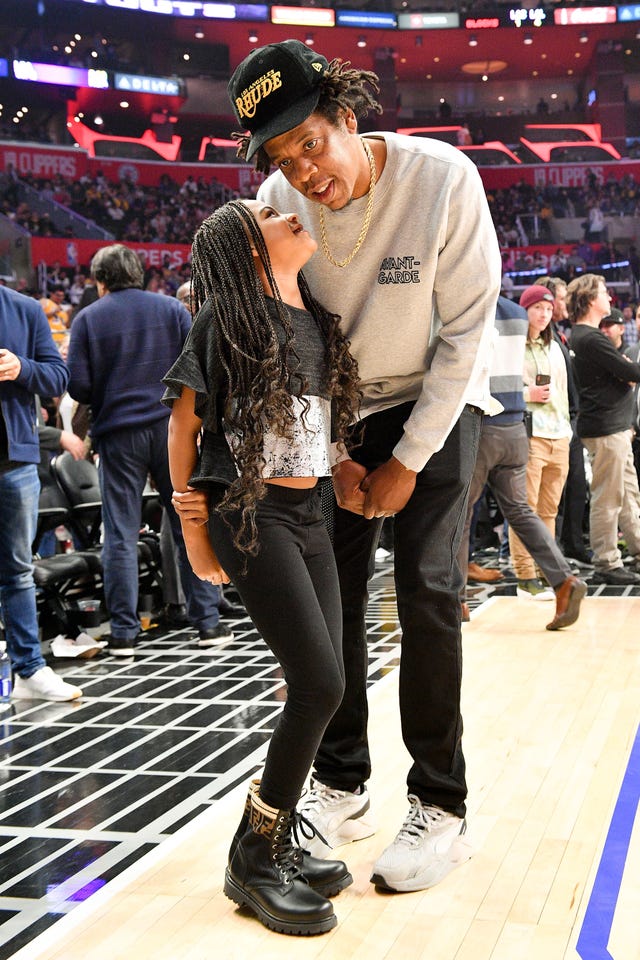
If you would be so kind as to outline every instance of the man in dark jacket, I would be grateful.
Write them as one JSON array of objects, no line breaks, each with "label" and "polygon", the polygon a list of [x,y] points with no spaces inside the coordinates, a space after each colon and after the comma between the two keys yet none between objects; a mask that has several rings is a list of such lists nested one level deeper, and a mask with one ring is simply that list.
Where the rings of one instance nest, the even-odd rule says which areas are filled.
[{"label": "man in dark jacket", "polygon": [[[640,381],[640,366],[622,355],[611,340],[600,331],[599,324],[611,311],[611,300],[603,276],[584,274],[571,281],[568,287],[567,307],[573,324],[571,344],[574,355],[574,369],[579,392],[578,434],[588,453],[592,469],[590,512],[590,537],[595,569],[592,579],[593,583],[620,585],[640,584],[640,527],[638,483],[632,454],[633,383]],[[624,568],[618,544],[618,529],[623,533],[629,552],[634,558],[629,568]]]},{"label": "man in dark jacket", "polygon": [[32,545],[36,529],[40,485],[38,477],[40,454],[37,425],[36,394],[59,396],[65,391],[68,375],[65,365],[53,341],[48,322],[42,309],[34,300],[0,286],[0,603],[8,653],[16,676],[12,695],[14,699],[72,700],[82,696],[80,689],[65,682],[46,665],[40,649],[32,561]]},{"label": "man in dark jacket", "polygon": [[176,299],[141,290],[144,270],[135,252],[119,243],[100,249],[91,262],[91,271],[97,285],[99,300],[80,311],[74,319],[68,357],[70,373],[69,393],[75,400],[92,405],[92,442],[100,457],[99,465],[104,531],[103,561],[105,597],[111,620],[110,652],[115,655],[132,656],[139,631],[137,539],[140,528],[143,490],[149,473],[167,510],[179,553],[181,575],[190,622],[198,628],[200,646],[212,646],[233,639],[233,633],[219,622],[220,588],[198,579],[192,572],[184,546],[179,522],[171,503],[172,486],[169,475],[167,444],[169,409],[160,402],[164,388],[161,379],[179,355],[192,321],[187,311]]}]

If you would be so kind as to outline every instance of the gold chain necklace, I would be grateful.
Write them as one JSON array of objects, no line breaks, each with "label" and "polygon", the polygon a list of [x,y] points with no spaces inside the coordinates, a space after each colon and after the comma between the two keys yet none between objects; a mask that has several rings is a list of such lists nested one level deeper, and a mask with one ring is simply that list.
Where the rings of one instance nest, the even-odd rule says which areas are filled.
[{"label": "gold chain necklace", "polygon": [[354,258],[365,240],[371,221],[376,182],[376,167],[374,155],[365,139],[361,140],[369,163],[370,171],[370,179],[367,203],[363,223],[356,243],[352,251],[345,259],[338,261],[334,258],[329,248],[326,233],[326,228],[324,214],[324,207],[320,206],[319,214],[321,239],[323,253],[332,265],[341,268],[347,266]]}]

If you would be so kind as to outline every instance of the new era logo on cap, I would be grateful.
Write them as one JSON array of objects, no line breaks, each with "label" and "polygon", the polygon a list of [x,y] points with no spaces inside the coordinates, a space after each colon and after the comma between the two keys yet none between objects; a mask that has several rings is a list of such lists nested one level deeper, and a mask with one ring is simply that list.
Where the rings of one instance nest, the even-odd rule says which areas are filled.
[{"label": "new era logo on cap", "polygon": [[325,58],[309,49],[307,45],[296,39],[265,46],[254,51],[236,68],[229,83],[228,91],[238,120],[251,135],[247,158],[251,157],[265,142],[290,130],[305,120],[316,108],[320,94],[320,83],[328,63]]}]

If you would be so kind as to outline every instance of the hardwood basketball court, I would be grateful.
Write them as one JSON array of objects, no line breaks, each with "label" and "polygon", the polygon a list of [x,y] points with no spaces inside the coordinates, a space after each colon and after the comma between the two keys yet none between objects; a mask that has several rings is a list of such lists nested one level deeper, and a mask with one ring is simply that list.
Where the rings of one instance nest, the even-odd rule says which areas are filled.
[{"label": "hardwood basketball court", "polygon": [[407,810],[404,781],[409,761],[399,733],[396,669],[371,689],[371,736],[374,772],[369,788],[380,828],[374,837],[340,849],[354,876],[354,884],[334,900],[339,925],[329,934],[311,939],[274,934],[225,898],[221,890],[227,848],[242,811],[246,789],[243,784],[15,956],[15,960],[231,960],[305,958],[357,960],[563,960],[567,958],[634,960],[640,959],[640,824],[635,824],[640,790],[640,598],[587,598],[579,624],[557,633],[544,630],[553,605],[500,597],[485,603],[463,627],[464,660],[463,707],[469,790],[469,833],[477,851],[474,858],[431,890],[409,894],[382,894],[369,883],[371,864],[397,831]]}]

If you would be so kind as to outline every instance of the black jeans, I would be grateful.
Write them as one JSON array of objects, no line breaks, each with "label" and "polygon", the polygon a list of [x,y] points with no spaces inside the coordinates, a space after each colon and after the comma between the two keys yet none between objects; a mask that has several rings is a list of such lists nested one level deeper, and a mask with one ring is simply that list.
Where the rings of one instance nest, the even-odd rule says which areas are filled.
[{"label": "black jeans", "polygon": [[341,702],[344,690],[344,671],[342,659],[342,629],[339,587],[333,551],[322,516],[318,488],[307,491],[268,484],[266,498],[258,503],[256,514],[260,547],[257,556],[249,558],[244,572],[244,556],[233,546],[231,529],[215,510],[210,512],[209,529],[212,544],[223,567],[234,583],[254,624],[281,665],[288,688],[287,700],[270,741],[259,794],[266,803],[278,809],[291,810],[298,801],[326,725]]},{"label": "black jeans", "polygon": [[[461,579],[456,558],[466,514],[469,484],[474,468],[482,415],[467,406],[440,451],[432,456],[417,478],[415,490],[404,509],[396,515],[394,525],[395,582],[402,635],[400,675],[400,705],[403,739],[413,761],[407,780],[409,791],[424,801],[464,816],[466,789],[460,706],[462,663],[459,596]],[[367,520],[351,512],[336,509],[334,545],[339,574],[343,609],[346,692],[341,705],[328,725],[314,767],[319,781],[339,789],[353,790],[370,777],[370,758],[367,737],[368,714],[366,688],[368,662],[365,623],[367,582],[374,569],[375,551],[383,520]],[[352,452],[352,458],[372,469],[390,458],[413,404],[404,404],[366,418],[363,444]]]},{"label": "black jeans", "polygon": [[569,452],[569,470],[559,510],[560,528],[560,540],[563,550],[567,556],[572,557],[585,552],[585,541],[584,536],[585,520],[587,513],[587,484],[584,463],[584,448],[577,434],[576,420],[572,419],[572,436]]}]

